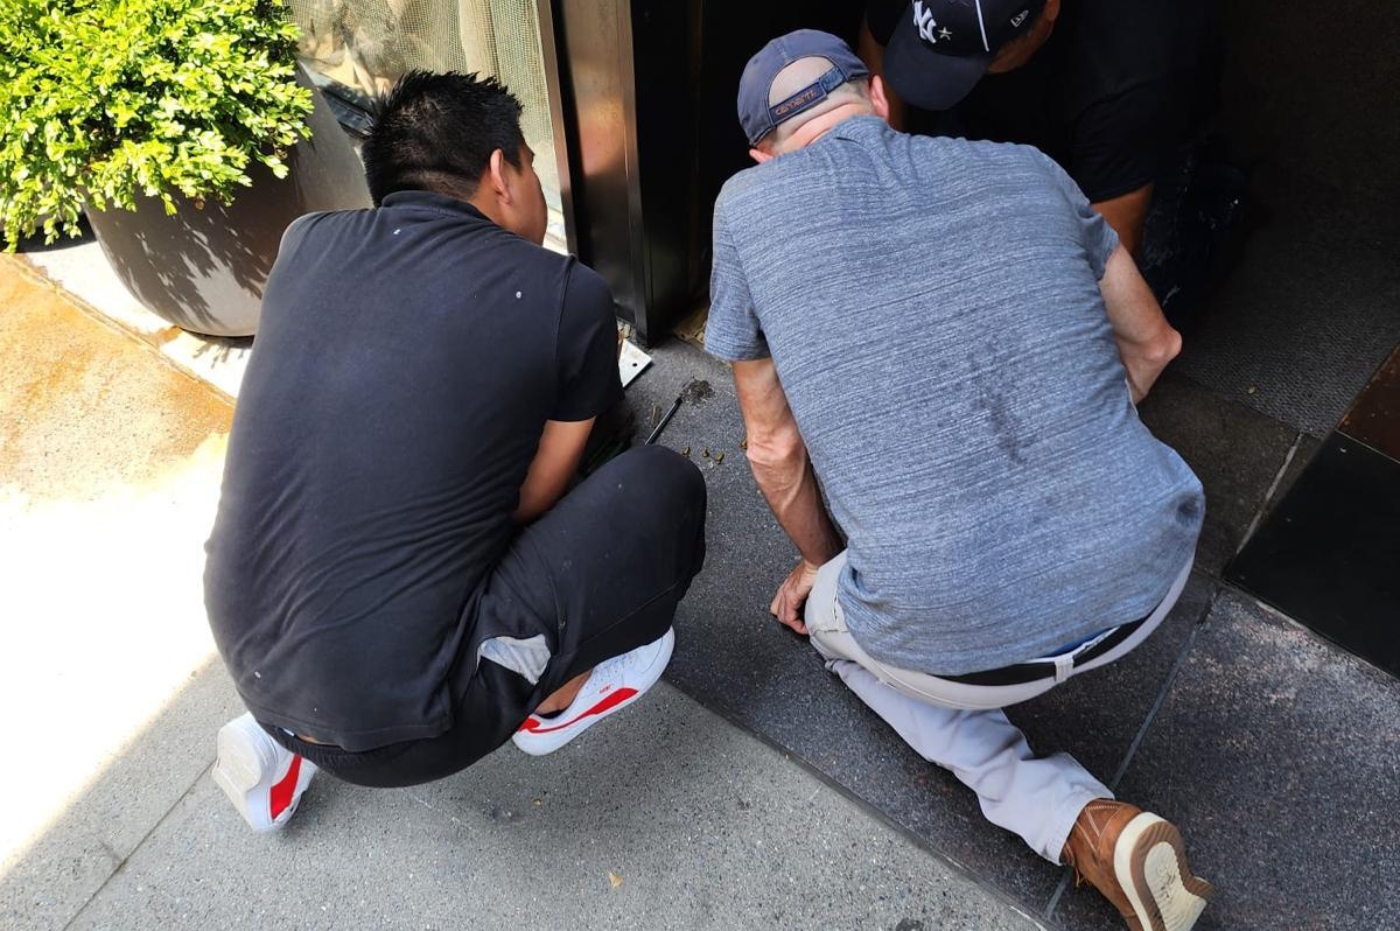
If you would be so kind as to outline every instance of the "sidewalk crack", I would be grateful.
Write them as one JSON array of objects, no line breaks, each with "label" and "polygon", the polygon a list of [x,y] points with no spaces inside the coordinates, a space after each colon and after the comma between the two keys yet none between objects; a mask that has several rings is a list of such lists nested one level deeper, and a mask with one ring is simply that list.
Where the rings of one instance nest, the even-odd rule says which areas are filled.
[{"label": "sidewalk crack", "polygon": [[1248,526],[1235,550],[1235,555],[1242,551],[1254,534],[1273,501],[1274,496],[1306,437],[1305,433],[1299,432],[1288,450],[1271,483],[1265,492]]},{"label": "sidewalk crack", "polygon": [[[1222,591],[1222,586],[1216,585],[1209,598],[1203,611],[1191,630],[1162,685],[1112,778],[1105,784],[1116,793],[1138,750],[1148,733],[1190,654],[1201,630],[1205,625]],[[1062,897],[1072,881],[1074,871],[1070,868],[1065,868],[1064,873],[1042,914],[1044,920],[1051,921]]]},{"label": "sidewalk crack", "polygon": [[81,916],[123,870],[130,858],[134,856],[201,782],[210,773],[215,761],[211,760],[171,805],[141,837],[126,856],[120,856],[104,841],[99,838],[99,844],[117,863],[108,876],[63,925],[63,931],[71,929]]}]

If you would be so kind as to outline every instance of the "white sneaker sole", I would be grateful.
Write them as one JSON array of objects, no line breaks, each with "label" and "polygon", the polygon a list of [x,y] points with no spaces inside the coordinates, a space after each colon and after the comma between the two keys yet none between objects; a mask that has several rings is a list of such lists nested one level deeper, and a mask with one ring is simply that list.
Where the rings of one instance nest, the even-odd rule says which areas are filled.
[{"label": "white sneaker sole", "polygon": [[[668,629],[667,633],[656,642],[661,645],[651,665],[641,672],[639,678],[626,686],[637,690],[630,697],[601,711],[584,710],[572,724],[542,733],[518,731],[512,737],[512,742],[523,752],[532,756],[543,756],[553,752],[575,739],[593,725],[633,704],[655,685],[668,665],[674,649],[674,629]],[[650,644],[638,649],[646,649]]]},{"label": "white sneaker sole", "polygon": [[1115,846],[1114,857],[1115,876],[1134,910],[1138,923],[1134,931],[1190,931],[1214,894],[1214,887],[1192,874],[1186,858],[1182,838],[1174,826],[1156,815],[1144,812],[1133,819],[1123,830]]},{"label": "white sneaker sole", "polygon": [[292,803],[274,822],[267,812],[250,812],[249,797],[260,785],[267,774],[275,772],[279,765],[279,754],[271,739],[249,715],[244,715],[220,727],[217,738],[217,755],[211,776],[248,824],[259,833],[271,832],[285,824],[297,807],[300,797],[316,768],[309,761],[303,760]]}]

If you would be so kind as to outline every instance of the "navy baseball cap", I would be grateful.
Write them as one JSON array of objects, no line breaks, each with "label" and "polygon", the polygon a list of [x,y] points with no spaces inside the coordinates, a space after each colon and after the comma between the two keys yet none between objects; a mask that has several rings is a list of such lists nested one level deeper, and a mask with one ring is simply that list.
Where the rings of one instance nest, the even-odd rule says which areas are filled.
[{"label": "navy baseball cap", "polygon": [[884,53],[884,78],[902,99],[927,110],[947,110],[963,99],[985,74],[1000,47],[1026,33],[1047,0],[921,0],[908,4],[896,24]]},{"label": "navy baseball cap", "polygon": [[[781,123],[810,109],[825,100],[831,92],[844,83],[869,74],[865,65],[845,42],[833,35],[815,30],[804,29],[792,32],[771,41],[749,61],[740,80],[738,96],[738,117],[750,144],[756,146]],[[779,73],[793,63],[808,58],[824,58],[832,65],[814,81],[777,101],[770,101],[773,85]]]}]

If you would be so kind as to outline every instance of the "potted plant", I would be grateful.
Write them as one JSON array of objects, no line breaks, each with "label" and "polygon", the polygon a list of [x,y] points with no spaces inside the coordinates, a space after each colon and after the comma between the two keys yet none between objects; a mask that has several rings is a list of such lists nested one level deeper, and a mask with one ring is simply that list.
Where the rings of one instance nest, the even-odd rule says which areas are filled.
[{"label": "potted plant", "polygon": [[7,248],[13,250],[21,238],[42,229],[47,241],[77,232],[80,213],[84,211],[118,274],[145,305],[181,327],[213,335],[249,335],[256,327],[261,291],[286,224],[303,212],[369,204],[359,162],[337,122],[294,62],[297,33],[280,0],[0,0],[0,214]]}]

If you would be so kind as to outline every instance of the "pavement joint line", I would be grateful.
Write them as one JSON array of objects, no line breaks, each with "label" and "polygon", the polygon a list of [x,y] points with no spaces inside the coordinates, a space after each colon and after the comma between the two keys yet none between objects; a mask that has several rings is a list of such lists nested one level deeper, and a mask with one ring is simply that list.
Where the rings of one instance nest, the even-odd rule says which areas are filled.
[{"label": "pavement joint line", "polygon": [[[1116,771],[1107,784],[1108,788],[1115,792],[1126,774],[1138,749],[1149,731],[1191,652],[1200,632],[1208,619],[1219,597],[1222,587],[1217,585],[1207,601],[1170,670]],[[1066,867],[1064,874],[1047,904],[1043,914],[1046,919],[1051,919],[1074,874],[1073,868]]]},{"label": "pavement joint line", "polygon": [[26,259],[19,258],[14,255],[0,253],[0,263],[7,265],[34,284],[51,289],[75,309],[105,328],[150,350],[164,365],[200,387],[211,392],[231,407],[235,405],[236,399],[204,377],[184,366],[161,350],[163,343],[158,334],[142,333],[125,325],[66,288],[47,274],[43,268]]},{"label": "pavement joint line", "polygon": [[[805,759],[760,733],[747,728],[719,710],[706,704],[670,682],[666,682],[667,686],[684,700],[692,703],[702,712],[780,756],[784,763],[795,766],[818,783],[811,797],[815,799],[824,785],[851,805],[909,842],[914,847],[933,857],[955,875],[1044,931],[1060,931],[1060,926],[1031,914],[1026,907],[999,887],[973,872],[951,856],[933,847],[922,838],[823,773]],[[63,931],[69,931],[87,909],[170,816],[210,773],[215,762],[211,760],[181,794],[141,838],[127,855],[121,858],[110,874],[63,926]],[[457,827],[463,827],[463,820],[437,808],[416,793],[409,793],[409,798],[436,814],[444,815]]]},{"label": "pavement joint line", "polygon": [[1220,590],[1218,586],[1212,593],[1181,649],[1156,698],[1145,716],[1142,724],[1126,752],[1122,761],[1108,784],[1109,789],[1116,790],[1131,764],[1133,758],[1181,671],[1192,650],[1200,632],[1219,598]]},{"label": "pavement joint line", "polygon": [[747,726],[732,716],[727,708],[708,704],[663,676],[663,681],[678,694],[739,732],[756,740],[781,756],[785,762],[794,766],[831,790],[851,805],[904,838],[912,845],[942,863],[954,873],[1001,904],[1034,923],[1044,931],[1059,931],[1060,926],[1035,917],[1028,912],[1026,905],[986,878],[976,873],[946,852],[934,846],[927,840],[825,773],[805,758],[763,733]]},{"label": "pavement joint line", "polygon": [[1264,601],[1248,590],[1227,581],[1222,581],[1222,587],[1244,599],[1278,621],[1303,634],[1312,642],[1318,643],[1333,653],[1351,658],[1387,680],[1395,678],[1393,674],[1365,658],[1335,643],[1302,622]]},{"label": "pavement joint line", "polygon": [[1053,920],[1053,914],[1058,905],[1061,898],[1068,887],[1073,875],[1073,868],[1067,868],[1059,881],[1042,914],[1044,920]]},{"label": "pavement joint line", "polygon": [[[150,838],[166,821],[174,811],[199,785],[201,780],[208,777],[216,760],[211,760],[198,774],[181,794],[142,836],[126,856],[115,858],[119,861],[103,882],[83,903],[63,926],[63,931],[69,931],[85,911],[102,893],[112,881],[116,877],[123,871],[127,863],[144,845]],[[111,849],[104,843],[104,849]]]},{"label": "pavement joint line", "polygon": [[44,269],[25,258],[20,258],[13,255],[4,255],[4,261],[20,275],[35,284],[49,289],[57,294],[68,303],[109,330],[142,344],[158,349],[158,345],[138,332],[124,325],[111,316],[102,312],[85,300],[67,289],[48,275]]},{"label": "pavement joint line", "polygon": [[[928,842],[823,773],[799,755],[735,721],[719,710],[702,702],[668,681],[667,686],[681,698],[692,703],[702,712],[780,756],[785,764],[795,765],[818,783],[810,798],[815,799],[824,785],[853,806],[944,865],[953,873],[1013,912],[1026,918],[1044,931],[1059,931],[1059,926],[1033,916],[1022,903],[1014,899],[1003,890],[973,872],[951,856],[931,846]],[[196,776],[182,793],[142,836],[127,855],[120,858],[110,874],[62,926],[68,931],[161,826],[210,773],[215,761],[211,760]],[[409,793],[409,798],[436,814],[443,815],[459,828],[463,826],[462,819],[443,811],[415,793]]]},{"label": "pavement joint line", "polygon": [[1299,431],[1264,495],[1251,521],[1236,548],[1234,555],[1239,555],[1251,539],[1269,508],[1275,494],[1285,475],[1301,446],[1306,434]]}]

